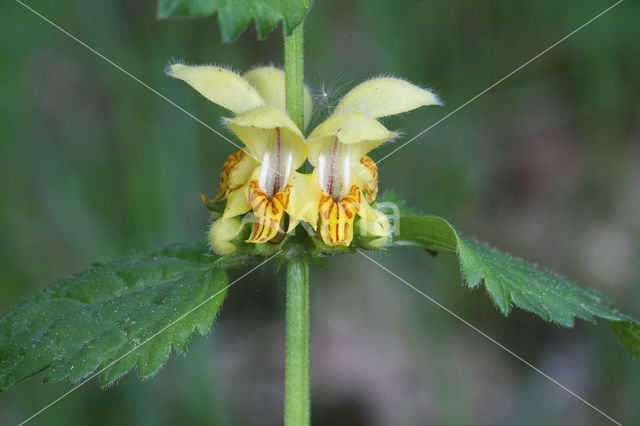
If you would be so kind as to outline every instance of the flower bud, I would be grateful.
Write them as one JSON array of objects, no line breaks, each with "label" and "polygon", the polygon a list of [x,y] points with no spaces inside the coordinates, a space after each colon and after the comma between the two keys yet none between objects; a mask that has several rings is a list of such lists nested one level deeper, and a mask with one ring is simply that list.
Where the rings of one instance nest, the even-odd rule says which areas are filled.
[{"label": "flower bud", "polygon": [[213,222],[210,228],[208,237],[211,247],[217,255],[226,255],[236,251],[236,245],[230,241],[234,240],[237,237],[244,225],[240,219],[235,217],[225,220],[224,222],[220,219]]},{"label": "flower bud", "polygon": [[370,245],[377,248],[381,247],[388,241],[390,234],[390,224],[388,219],[384,213],[376,209],[369,207],[370,212],[365,219],[365,217],[361,217],[359,221],[356,223],[356,227],[359,229],[360,235],[372,238],[368,243]]}]

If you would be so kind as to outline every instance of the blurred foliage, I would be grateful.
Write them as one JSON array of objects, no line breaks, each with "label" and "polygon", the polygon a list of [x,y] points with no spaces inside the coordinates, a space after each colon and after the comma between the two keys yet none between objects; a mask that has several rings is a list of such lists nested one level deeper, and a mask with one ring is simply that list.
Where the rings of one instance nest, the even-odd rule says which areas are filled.
[{"label": "blurred foliage", "polygon": [[[640,114],[637,3],[624,3],[380,164],[381,189],[392,188],[420,212],[448,217],[457,229],[542,264],[610,296],[621,309],[638,317],[640,254]],[[2,2],[0,40],[0,130],[0,310],[68,274],[134,250],[204,236],[208,213],[197,194],[216,192],[220,166],[234,148],[15,2]],[[314,424],[602,424],[605,419],[356,255],[327,260],[328,270],[314,269],[312,276],[312,384]],[[408,139],[609,6],[605,1],[405,1],[375,0],[346,2],[317,0],[307,23],[306,73],[316,97],[316,120],[320,120],[348,88],[372,75],[394,74],[437,90],[446,105],[391,119],[385,124],[404,131]],[[51,408],[31,424],[280,424],[282,406],[284,315],[282,278],[270,279],[270,271],[250,276],[230,290],[211,338],[193,340],[186,359],[173,357],[155,379],[141,384],[131,373],[106,392],[91,382]],[[554,327],[522,311],[505,321],[484,295],[460,286],[454,257],[431,257],[407,249],[376,259],[626,425],[639,423],[640,365],[631,361],[605,325],[578,324],[572,331]],[[163,75],[162,70],[175,57],[191,63],[219,63],[243,70],[260,63],[281,64],[281,40],[277,32],[260,43],[252,26],[233,44],[221,44],[216,19],[155,21],[155,2],[96,1],[60,3],[31,0],[31,6],[212,126],[224,112]],[[0,396],[0,424],[18,423],[69,389],[63,384],[42,385],[37,377]],[[392,144],[373,152],[374,160],[393,150]]]}]

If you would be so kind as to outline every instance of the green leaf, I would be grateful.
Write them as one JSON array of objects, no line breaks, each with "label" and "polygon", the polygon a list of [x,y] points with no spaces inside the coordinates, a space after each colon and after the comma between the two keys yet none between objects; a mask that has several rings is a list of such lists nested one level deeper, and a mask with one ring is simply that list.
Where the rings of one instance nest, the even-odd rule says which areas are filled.
[{"label": "green leaf", "polygon": [[610,322],[612,327],[618,338],[628,350],[632,357],[636,358],[640,357],[640,323],[632,318],[627,316],[627,319],[621,322],[613,321]]},{"label": "green leaf", "polygon": [[610,320],[615,333],[633,358],[640,356],[640,323],[634,319],[620,313],[614,309],[611,301],[599,293],[579,286],[563,277],[516,257],[509,255],[476,240],[462,236],[444,219],[433,216],[403,217],[400,222],[400,231],[394,238],[393,245],[407,245],[418,246],[431,251],[438,251],[457,254],[464,280],[469,287],[474,288],[483,283],[491,299],[502,313],[507,316],[513,306],[532,312],[546,320],[571,328],[577,318],[595,323],[596,317]]},{"label": "green leaf", "polygon": [[39,294],[25,300],[0,317],[0,390],[4,390],[48,368],[44,381],[68,380],[76,384],[102,368],[100,375],[101,386],[108,386],[135,366],[141,379],[154,374],[167,361],[172,347],[179,355],[185,352],[188,340],[195,333],[205,335],[211,327],[225,294],[227,282],[226,273],[220,268],[204,243],[173,245],[164,248],[142,252],[104,265],[100,265],[65,279],[49,287]]},{"label": "green leaf", "polygon": [[263,38],[282,21],[285,34],[289,35],[301,23],[311,6],[311,0],[158,0],[157,17],[161,19],[183,17],[196,18],[207,17],[217,12],[223,40],[230,41],[234,39],[254,20],[259,39]]}]

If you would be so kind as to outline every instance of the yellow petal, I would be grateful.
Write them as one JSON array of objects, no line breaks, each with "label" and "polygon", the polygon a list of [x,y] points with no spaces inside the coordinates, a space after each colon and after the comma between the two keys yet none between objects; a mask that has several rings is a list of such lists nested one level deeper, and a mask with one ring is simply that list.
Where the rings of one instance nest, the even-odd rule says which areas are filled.
[{"label": "yellow petal", "polygon": [[320,235],[324,243],[330,246],[349,246],[353,238],[353,227],[356,215],[361,205],[361,193],[357,186],[353,185],[349,194],[336,202],[330,195],[325,192],[322,193],[319,210],[320,216]]},{"label": "yellow petal", "polygon": [[376,164],[370,157],[365,155],[365,156],[361,158],[359,162],[352,163],[351,177],[352,183],[356,185],[361,189],[367,200],[367,201],[372,202],[377,198],[378,190],[378,170]]},{"label": "yellow petal", "polygon": [[232,218],[224,222],[220,219],[216,221],[211,225],[208,236],[211,247],[217,255],[224,255],[232,253],[236,248],[235,244],[229,242],[232,240],[239,234],[243,226],[243,224],[241,220],[237,218]]},{"label": "yellow petal", "polygon": [[258,243],[264,243],[275,237],[280,229],[280,224],[284,213],[288,206],[290,197],[290,186],[288,186],[282,191],[275,193],[271,199],[260,189],[257,180],[252,180],[249,184],[248,195],[250,204],[254,214],[254,222],[251,234],[245,242]]},{"label": "yellow petal", "polygon": [[287,212],[290,216],[289,233],[301,221],[307,222],[312,227],[315,232],[317,228],[319,203],[322,192],[320,185],[318,181],[317,173],[309,174],[302,174],[294,171],[290,179],[291,191],[291,196]]},{"label": "yellow petal", "polygon": [[377,118],[406,112],[427,105],[441,105],[437,95],[401,79],[388,78],[376,78],[363,82],[348,92],[343,98],[336,108],[336,113],[345,112],[359,112],[371,117]]},{"label": "yellow petal", "polygon": [[212,66],[189,66],[182,64],[172,64],[168,74],[172,77],[183,80],[189,84],[201,94],[211,101],[231,111],[237,115],[266,104],[256,89],[247,81],[234,72],[220,67]]},{"label": "yellow petal", "polygon": [[245,74],[244,78],[257,90],[264,100],[267,105],[285,111],[285,80],[283,71],[274,67],[260,67],[252,70]]},{"label": "yellow petal", "polygon": [[[265,101],[267,105],[281,110],[286,112],[285,97],[285,79],[284,72],[278,68],[272,67],[259,67],[248,72],[244,77],[249,83],[255,87]],[[312,112],[312,101],[311,96],[306,86],[304,89],[304,115],[305,129],[310,120]]]},{"label": "yellow petal", "polygon": [[318,157],[325,144],[334,142],[336,136],[340,143],[348,144],[350,149],[349,156],[353,158],[353,161],[359,161],[365,154],[386,141],[395,137],[396,133],[389,130],[378,121],[361,113],[355,112],[346,112],[333,115],[315,128],[307,140],[307,145],[309,149],[309,153],[308,158],[312,165],[317,166]]},{"label": "yellow petal", "polygon": [[209,203],[213,203],[229,195],[229,193],[246,184],[249,180],[253,172],[259,165],[257,161],[243,150],[239,150],[228,157],[223,165],[221,174],[220,187],[219,191],[215,199]]},{"label": "yellow petal", "polygon": [[231,192],[227,197],[227,203],[223,215],[221,219],[223,222],[236,216],[242,215],[252,209],[248,200],[248,184],[247,184],[236,190]]},{"label": "yellow petal", "polygon": [[357,224],[357,227],[362,236],[379,237],[370,241],[369,244],[375,247],[381,247],[386,243],[390,235],[390,226],[388,218],[380,211],[371,207],[366,202],[361,205],[359,213],[361,217]]},{"label": "yellow petal", "polygon": [[375,209],[368,203],[363,199],[359,207],[358,214],[364,221],[374,222],[378,221],[379,217],[378,213],[381,213],[376,209]]},{"label": "yellow petal", "polygon": [[271,107],[258,107],[235,117],[229,120],[227,123],[231,129],[246,146],[249,152],[257,159],[262,160],[264,152],[275,138],[275,129],[280,127],[281,141],[292,151],[293,157],[293,168],[295,169],[304,163],[307,155],[307,150],[302,133],[284,111]]}]

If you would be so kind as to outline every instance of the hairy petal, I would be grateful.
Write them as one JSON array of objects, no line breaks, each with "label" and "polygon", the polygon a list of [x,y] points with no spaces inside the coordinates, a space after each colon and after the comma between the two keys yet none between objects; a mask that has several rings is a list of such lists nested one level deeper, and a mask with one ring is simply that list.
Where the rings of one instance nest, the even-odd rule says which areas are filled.
[{"label": "hairy petal", "polygon": [[[274,67],[259,67],[248,72],[244,77],[249,83],[255,87],[265,101],[267,105],[281,110],[286,112],[285,97],[285,78],[284,73],[281,69]],[[304,115],[305,129],[309,122],[312,114],[312,99],[308,89],[304,87]]]},{"label": "hairy petal", "polygon": [[242,230],[243,224],[242,220],[234,217],[223,222],[222,219],[218,219],[211,225],[208,236],[210,245],[214,252],[219,255],[226,255],[236,251],[236,245],[231,242],[240,232]]},{"label": "hairy petal", "polygon": [[265,105],[265,102],[256,89],[246,80],[237,74],[231,71],[220,67],[212,66],[190,66],[177,63],[170,66],[168,73],[169,76],[185,81],[205,97],[211,101],[231,111],[235,114],[240,114],[257,107]]},{"label": "hairy petal", "polygon": [[275,129],[279,127],[282,141],[292,151],[293,157],[293,167],[297,168],[304,163],[308,152],[307,147],[304,142],[304,137],[293,121],[280,109],[264,106],[266,107],[259,107],[230,119],[227,123],[231,129],[246,146],[250,153],[259,159],[262,159],[265,151],[268,148],[275,137]]},{"label": "hairy petal", "polygon": [[395,137],[396,133],[389,130],[383,125],[376,120],[361,113],[357,112],[346,112],[344,113],[334,114],[314,129],[307,140],[307,144],[309,148],[309,161],[313,166],[317,166],[318,162],[318,158],[325,144],[332,143],[337,136],[340,143],[349,145],[350,153],[350,157],[357,160],[361,158],[370,151],[384,142]]},{"label": "hairy petal", "polygon": [[364,82],[355,87],[346,94],[336,108],[336,113],[347,112],[359,112],[373,118],[378,118],[403,113],[426,105],[442,105],[435,94],[412,84],[402,79],[386,77],[372,79]]}]

